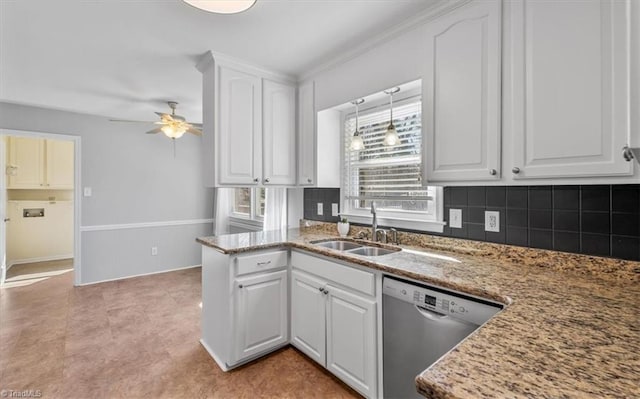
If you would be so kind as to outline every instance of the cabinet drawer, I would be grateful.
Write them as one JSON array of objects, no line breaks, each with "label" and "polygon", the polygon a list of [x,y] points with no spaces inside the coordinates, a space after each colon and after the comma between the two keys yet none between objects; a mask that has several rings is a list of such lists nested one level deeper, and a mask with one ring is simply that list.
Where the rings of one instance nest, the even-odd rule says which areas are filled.
[{"label": "cabinet drawer", "polygon": [[369,295],[375,295],[375,277],[374,273],[360,270],[344,265],[294,251],[292,254],[291,263],[293,267],[324,278]]},{"label": "cabinet drawer", "polygon": [[287,266],[287,250],[279,250],[281,251],[265,252],[255,254],[238,256],[236,259],[236,266],[235,274],[236,276],[279,268]]}]

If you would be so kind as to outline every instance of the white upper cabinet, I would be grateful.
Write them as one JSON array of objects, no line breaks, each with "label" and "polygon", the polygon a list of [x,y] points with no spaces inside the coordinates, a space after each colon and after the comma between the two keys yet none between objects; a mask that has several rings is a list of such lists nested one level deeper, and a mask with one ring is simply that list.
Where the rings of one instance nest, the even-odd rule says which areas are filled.
[{"label": "white upper cabinet", "polygon": [[219,149],[218,153],[219,161],[219,184],[230,184],[253,185],[257,184],[261,176],[261,160],[262,154],[261,145],[262,137],[261,114],[262,98],[261,91],[262,87],[260,78],[236,69],[220,65],[219,70],[219,82],[218,86],[219,98]]},{"label": "white upper cabinet", "polygon": [[263,184],[284,185],[295,185],[296,181],[296,128],[295,124],[296,100],[296,90],[294,86],[263,79],[263,86],[263,166]]},{"label": "white upper cabinet", "polygon": [[629,71],[630,51],[628,34],[630,27],[629,2],[620,0],[591,0],[571,1],[513,0],[506,3],[507,51],[508,75],[505,80],[505,126],[513,140],[511,173],[514,179],[616,176],[632,174],[633,163],[624,161],[621,150],[627,143],[629,134],[630,90]]},{"label": "white upper cabinet", "polygon": [[8,177],[7,188],[12,189],[74,189],[74,143],[70,141],[54,140],[48,140],[37,138],[15,137],[9,137],[8,144]]},{"label": "white upper cabinet", "polygon": [[313,80],[301,85],[298,90],[298,185],[315,185],[316,170],[315,168],[316,162],[316,150],[315,152],[316,128],[315,93]]},{"label": "white upper cabinet", "polygon": [[218,55],[207,53],[201,60],[197,67],[203,74],[203,162],[205,186],[214,187],[222,186],[239,187],[266,185],[294,186],[296,178],[296,85],[286,77]]},{"label": "white upper cabinet", "polygon": [[426,47],[427,66],[423,83],[423,127],[426,139],[423,153],[426,178],[427,182],[478,180],[500,180],[501,133],[501,1],[481,1],[443,17],[429,26],[425,43]]}]

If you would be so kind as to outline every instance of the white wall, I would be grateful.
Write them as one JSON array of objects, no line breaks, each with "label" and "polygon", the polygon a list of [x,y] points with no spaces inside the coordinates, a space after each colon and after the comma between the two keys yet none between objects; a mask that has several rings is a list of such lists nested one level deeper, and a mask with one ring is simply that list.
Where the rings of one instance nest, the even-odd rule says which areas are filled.
[{"label": "white wall", "polygon": [[[194,241],[197,236],[212,234],[212,225],[202,220],[212,218],[213,191],[202,187],[200,138],[188,134],[176,142],[176,155],[174,159],[171,141],[162,135],[146,135],[147,126],[142,124],[114,123],[103,117],[0,102],[0,128],[81,136],[81,187],[92,187],[92,197],[83,197],[81,207],[82,244],[81,277],[82,284],[200,264],[200,248]],[[151,227],[127,229],[113,229],[114,225],[154,223]],[[163,222],[171,222],[193,220],[181,226],[164,225]],[[150,246],[158,246],[158,256],[151,256]]]}]

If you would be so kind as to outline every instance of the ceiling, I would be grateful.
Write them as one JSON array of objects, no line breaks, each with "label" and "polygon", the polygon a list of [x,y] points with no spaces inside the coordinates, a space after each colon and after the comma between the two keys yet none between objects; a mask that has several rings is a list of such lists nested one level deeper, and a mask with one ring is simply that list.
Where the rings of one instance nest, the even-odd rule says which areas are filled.
[{"label": "ceiling", "polygon": [[242,14],[222,15],[203,12],[177,0],[28,0],[0,0],[0,101],[4,101],[120,118],[153,119],[155,110],[168,110],[166,100],[179,101],[178,113],[194,121],[201,121],[201,75],[195,68],[198,57],[209,49],[285,73],[298,76],[369,38],[385,31],[435,4],[439,0],[258,0],[255,6]]}]

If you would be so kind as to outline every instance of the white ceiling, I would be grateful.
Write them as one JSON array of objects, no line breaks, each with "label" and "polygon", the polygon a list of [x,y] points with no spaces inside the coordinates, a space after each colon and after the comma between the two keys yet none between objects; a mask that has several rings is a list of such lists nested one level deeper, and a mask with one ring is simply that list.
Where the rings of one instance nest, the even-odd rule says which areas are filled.
[{"label": "white ceiling", "polygon": [[166,99],[180,102],[178,112],[193,121],[201,121],[201,74],[194,68],[198,57],[209,49],[281,72],[298,76],[372,36],[379,34],[421,11],[434,5],[438,0],[259,0],[255,6],[242,14],[222,15],[203,12],[176,0],[0,0],[0,101],[5,101],[121,118],[154,119],[153,110],[167,110]]}]

